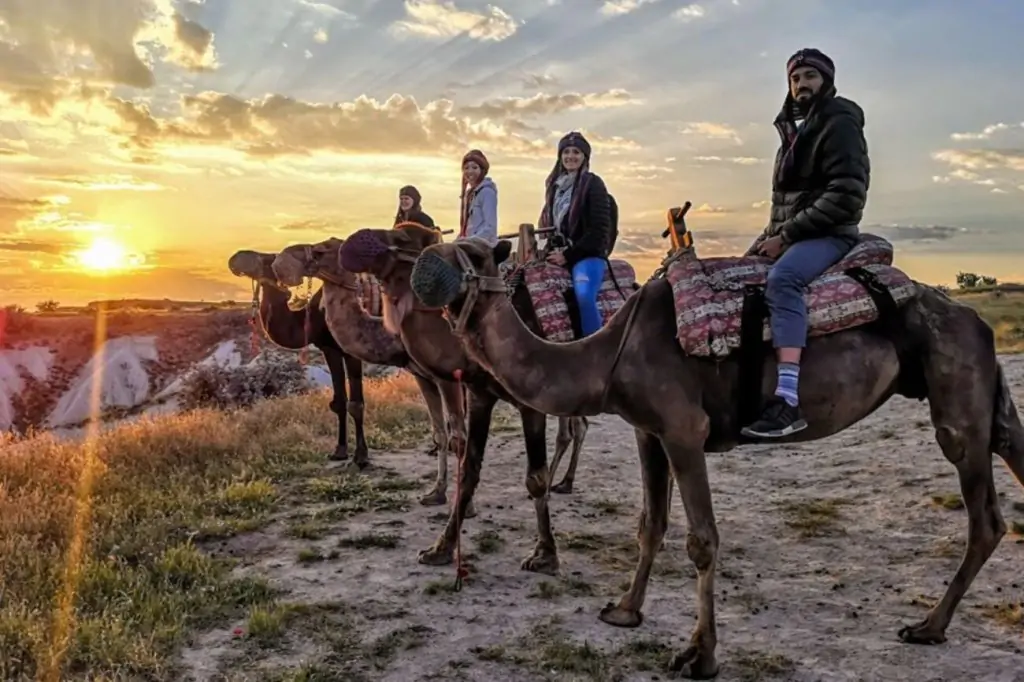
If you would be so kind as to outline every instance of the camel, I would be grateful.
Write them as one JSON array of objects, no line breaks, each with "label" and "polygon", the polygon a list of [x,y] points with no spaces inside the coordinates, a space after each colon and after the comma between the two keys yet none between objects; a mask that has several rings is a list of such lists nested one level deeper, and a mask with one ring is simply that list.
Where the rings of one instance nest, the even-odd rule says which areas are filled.
[{"label": "camel", "polygon": [[[447,475],[448,453],[454,451],[465,438],[464,428],[458,416],[457,404],[462,397],[454,382],[436,381],[414,363],[398,337],[384,328],[381,318],[372,315],[362,306],[358,295],[359,283],[354,275],[346,272],[335,278],[310,266],[309,259],[319,252],[304,244],[287,248],[279,254],[272,254],[265,266],[270,272],[270,278],[286,287],[299,285],[309,275],[323,280],[323,285],[316,295],[321,297],[316,311],[331,335],[344,350],[362,361],[406,369],[412,374],[422,394],[431,420],[434,447],[437,452],[437,475],[434,487],[418,500],[423,506],[447,505]],[[471,504],[468,514],[473,517],[476,513]]]},{"label": "camel", "polygon": [[[258,320],[267,338],[277,346],[291,350],[300,350],[311,344],[323,353],[331,378],[333,393],[329,408],[338,417],[338,438],[336,447],[329,459],[339,461],[348,460],[347,415],[352,417],[355,427],[355,451],[352,462],[360,466],[368,462],[368,450],[364,433],[363,366],[359,359],[343,351],[329,331],[319,307],[320,291],[309,302],[308,330],[306,311],[293,311],[287,305],[290,295],[287,289],[280,286],[269,267],[275,255],[243,250],[230,256],[228,267],[234,276],[245,276],[253,280],[253,303],[258,309]],[[349,383],[346,391],[346,375]]]},{"label": "camel", "polygon": [[[509,402],[520,412],[528,462],[526,488],[534,503],[539,536],[534,549],[520,564],[523,570],[554,575],[558,572],[559,563],[551,527],[548,500],[551,478],[547,465],[545,413],[520,405],[488,374],[465,354],[440,311],[417,304],[408,283],[414,258],[424,246],[441,242],[439,233],[416,226],[385,230],[360,230],[345,240],[338,251],[322,261],[324,267],[340,268],[352,272],[369,272],[377,276],[386,293],[384,309],[385,323],[399,334],[412,357],[435,376],[445,379],[460,377],[468,398],[468,439],[461,481],[462,491],[441,534],[433,545],[417,555],[420,563],[439,566],[452,563],[467,505],[473,496],[466,489],[476,490],[494,408],[499,399]],[[556,447],[563,450],[571,444],[575,449],[571,457],[577,457],[588,427],[586,418],[560,420]],[[364,258],[359,237],[365,238],[369,233],[373,244],[381,244],[381,250],[371,258]],[[418,244],[415,250],[401,245]]]},{"label": "camel", "polygon": [[[673,477],[680,492],[688,522],[686,549],[697,570],[698,615],[688,648],[674,657],[671,668],[697,680],[717,676],[714,581],[719,541],[704,453],[725,452],[745,442],[738,414],[740,366],[735,355],[719,359],[683,354],[677,335],[672,284],[662,277],[648,281],[599,332],[577,342],[549,344],[524,325],[511,302],[498,291],[499,266],[509,255],[511,244],[501,241],[494,247],[469,240],[428,246],[421,254],[411,277],[418,297],[430,305],[443,305],[462,330],[460,340],[467,354],[520,403],[546,413],[563,416],[618,415],[634,427],[642,469],[644,504],[638,531],[639,555],[629,590],[618,601],[603,608],[598,618],[615,627],[639,627],[652,564],[667,527]],[[802,361],[801,400],[809,428],[787,438],[788,443],[818,440],[854,425],[895,395],[928,400],[938,446],[957,471],[968,516],[966,551],[941,600],[919,622],[898,631],[903,643],[940,644],[960,601],[1006,531],[993,481],[991,455],[998,453],[1020,484],[1024,486],[1024,430],[996,355],[992,330],[972,308],[955,302],[936,289],[908,279],[909,300],[893,310],[889,325],[864,325],[810,338]],[[774,389],[776,366],[768,343],[754,349],[762,354],[761,395],[766,398]],[[471,495],[477,480],[467,475],[463,495]],[[468,463],[469,473],[480,465]]]}]

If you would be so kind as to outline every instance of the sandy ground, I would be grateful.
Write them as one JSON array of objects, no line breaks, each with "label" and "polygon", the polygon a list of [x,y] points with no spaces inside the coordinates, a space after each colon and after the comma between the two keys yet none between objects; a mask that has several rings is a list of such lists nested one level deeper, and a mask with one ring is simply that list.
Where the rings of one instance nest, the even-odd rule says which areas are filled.
[{"label": "sandy ground", "polygon": [[[459,594],[448,591],[455,569],[418,565],[415,553],[431,544],[444,523],[437,510],[412,504],[406,511],[356,515],[313,542],[288,536],[283,522],[262,533],[232,541],[247,565],[241,571],[267,576],[294,602],[323,607],[290,621],[284,641],[262,648],[232,632],[244,621],[201,635],[183,659],[194,679],[311,679],[415,681],[422,680],[664,680],[670,677],[660,668],[666,651],[681,650],[695,621],[695,579],[684,549],[685,518],[676,492],[667,542],[657,563],[640,629],[615,629],[597,620],[598,609],[618,596],[632,568],[635,524],[641,496],[633,433],[618,417],[592,418],[573,495],[553,497],[552,516],[563,564],[559,579],[520,571],[519,562],[533,548],[534,512],[523,485],[525,466],[521,437],[513,430],[492,435],[477,499],[480,516],[467,522],[463,546],[473,556],[470,578]],[[1024,537],[1009,533],[973,585],[948,631],[948,643],[932,647],[902,645],[895,635],[902,624],[919,620],[956,569],[966,535],[966,513],[956,507],[957,480],[933,439],[926,404],[896,398],[863,423],[825,441],[788,447],[751,446],[708,457],[722,544],[717,580],[720,680],[1024,680],[1024,624],[992,616],[991,607],[1011,608],[1024,602]],[[431,476],[435,462],[420,452],[374,453],[378,471],[389,469],[414,479]],[[1024,523],[1024,492],[996,459],[996,480],[1006,520]],[[369,533],[391,537],[395,548],[339,548],[339,541]],[[1024,356],[1003,358],[1019,406],[1024,403]],[[313,546],[328,559],[304,564],[296,557]],[[333,627],[334,644],[321,639]],[[492,540],[480,545],[482,531]]]}]

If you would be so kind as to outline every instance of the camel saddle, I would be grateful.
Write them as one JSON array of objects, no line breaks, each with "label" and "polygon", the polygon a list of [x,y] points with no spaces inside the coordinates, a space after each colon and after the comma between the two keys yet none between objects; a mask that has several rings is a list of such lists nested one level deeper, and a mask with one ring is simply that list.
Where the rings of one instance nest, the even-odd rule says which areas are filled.
[{"label": "camel saddle", "polygon": [[382,304],[382,293],[379,281],[373,275],[366,273],[360,273],[356,275],[356,290],[357,296],[364,310],[372,317],[381,317],[383,313]]},{"label": "camel saddle", "polygon": [[[764,288],[772,261],[761,256],[698,258],[692,248],[688,249],[668,266],[666,276],[672,286],[678,339],[683,351],[689,355],[722,358],[743,346],[769,341],[771,335],[764,298]],[[905,273],[892,266],[893,248],[890,242],[878,236],[862,232],[858,242],[845,257],[812,282],[805,292],[808,315],[808,336],[826,335],[864,325],[886,317],[914,295],[915,285]]]},{"label": "camel saddle", "polygon": [[[510,297],[520,285],[526,288],[545,340],[560,343],[568,342],[582,338],[579,314],[572,283],[571,273],[567,268],[539,259],[532,259],[504,272]],[[597,301],[604,325],[620,309],[637,288],[635,271],[629,263],[623,260],[612,259],[604,271],[604,276]]]}]

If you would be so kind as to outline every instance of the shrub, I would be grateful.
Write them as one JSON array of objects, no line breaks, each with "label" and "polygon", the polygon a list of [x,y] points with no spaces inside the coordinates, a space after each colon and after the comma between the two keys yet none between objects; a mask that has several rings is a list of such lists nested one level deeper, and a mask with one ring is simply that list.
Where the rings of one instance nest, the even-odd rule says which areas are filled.
[{"label": "shrub", "polygon": [[296,359],[289,358],[270,361],[258,361],[250,365],[229,368],[219,365],[199,366],[185,377],[179,396],[179,403],[182,409],[209,408],[224,409],[249,406],[264,398],[289,396],[302,393],[312,388],[304,368]]}]

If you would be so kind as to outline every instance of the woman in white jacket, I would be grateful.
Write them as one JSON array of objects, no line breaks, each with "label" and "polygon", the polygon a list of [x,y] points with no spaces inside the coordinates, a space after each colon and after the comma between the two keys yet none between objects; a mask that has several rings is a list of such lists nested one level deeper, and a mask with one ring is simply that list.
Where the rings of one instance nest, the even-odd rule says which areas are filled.
[{"label": "woman in white jacket", "polygon": [[494,246],[497,242],[497,187],[491,178],[487,176],[489,169],[489,163],[482,151],[474,149],[468,152],[462,159],[462,191],[460,195],[460,228],[458,238],[479,237]]}]

